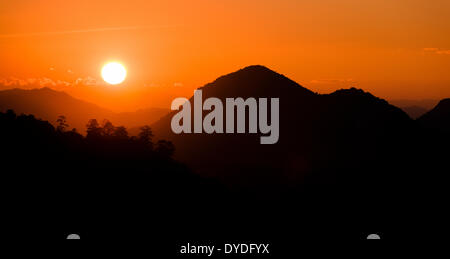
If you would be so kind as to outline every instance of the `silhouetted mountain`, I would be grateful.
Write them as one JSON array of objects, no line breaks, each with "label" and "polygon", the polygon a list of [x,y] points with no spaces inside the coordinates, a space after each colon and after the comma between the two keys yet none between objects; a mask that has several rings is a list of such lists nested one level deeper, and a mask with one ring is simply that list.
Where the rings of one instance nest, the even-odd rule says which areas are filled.
[{"label": "silhouetted mountain", "polygon": [[[211,172],[217,174],[219,170],[212,170],[212,168],[222,168],[226,173],[218,175],[228,178],[236,173],[241,180],[245,177],[237,170],[231,170],[223,165],[244,168],[257,165],[262,168],[274,168],[277,172],[276,177],[288,179],[293,178],[302,178],[316,166],[329,164],[333,160],[343,164],[345,160],[359,158],[367,160],[375,159],[362,151],[373,153],[378,149],[382,149],[398,132],[390,129],[395,129],[405,126],[412,121],[403,111],[372,95],[356,89],[342,90],[326,95],[315,94],[284,76],[262,66],[251,66],[222,77],[203,87],[203,98],[216,97],[224,102],[227,97],[240,97],[244,98],[255,97],[280,98],[280,139],[276,145],[259,145],[259,134],[173,134],[170,127],[170,122],[175,112],[173,112],[152,126],[157,134],[173,141],[177,147],[176,156],[198,170],[207,174]],[[254,183],[256,178],[260,180],[263,176],[256,171],[257,177],[253,175],[247,180]],[[274,182],[271,175],[270,182]]]},{"label": "silhouetted mountain", "polygon": [[438,105],[430,111],[428,112],[418,119],[421,125],[427,128],[443,131],[447,131],[447,133],[450,129],[450,99],[445,99],[441,101],[440,101]]},{"label": "silhouetted mountain", "polygon": [[[323,95],[314,93],[282,75],[262,66],[251,66],[219,78],[213,82],[202,87],[204,99],[211,97],[220,98],[225,105],[225,98],[238,97],[246,98],[253,97],[280,98],[280,135],[278,143],[271,145],[261,145],[259,141],[260,134],[173,134],[170,124],[175,111],[155,123],[152,127],[156,134],[172,141],[177,148],[175,157],[189,165],[202,175],[214,177],[225,183],[238,193],[266,199],[276,199],[282,197],[283,204],[300,204],[309,208],[321,205],[326,211],[323,215],[333,215],[339,210],[353,213],[346,220],[355,217],[366,217],[374,211],[379,212],[370,216],[370,220],[395,222],[398,226],[402,225],[401,218],[414,201],[413,189],[417,182],[418,175],[410,161],[421,157],[414,149],[415,122],[403,111],[385,101],[359,89],[346,89]],[[401,201],[404,206],[403,211],[399,211],[397,204]],[[401,198],[407,194],[408,199]]]},{"label": "silhouetted mountain", "polygon": [[30,90],[16,89],[0,91],[0,111],[5,111],[11,108],[19,114],[31,114],[55,124],[57,117],[63,115],[66,117],[70,127],[76,128],[79,132],[84,132],[87,121],[92,118],[96,118],[100,121],[107,119],[117,125],[122,125],[128,127],[136,127],[145,125],[149,125],[163,116],[168,110],[156,108],[141,110],[134,112],[116,113],[93,104],[74,98],[66,93],[53,90],[49,88],[43,88]]},{"label": "silhouetted mountain", "polygon": [[[253,97],[276,97],[280,98],[280,104],[281,116],[284,110],[296,111],[298,107],[306,107],[317,98],[316,94],[301,86],[289,79],[262,66],[251,66],[246,68],[219,78],[199,89],[203,90],[203,99],[214,97],[221,99],[225,104],[225,98],[238,97],[246,98]],[[175,112],[172,112],[156,123],[151,127],[161,136],[170,138],[179,143],[178,152],[179,158],[201,166],[205,165],[204,160],[211,162],[218,163],[226,161],[237,161],[241,160],[245,163],[258,163],[265,162],[260,160],[258,154],[252,155],[253,151],[257,152],[265,152],[266,147],[259,145],[259,136],[242,134],[233,134],[229,135],[219,134],[207,135],[209,134],[185,134],[177,135],[172,133],[170,126],[170,122]],[[297,131],[281,126],[283,133],[281,134],[279,144],[274,145],[278,147],[285,143],[290,142],[287,138],[285,131]],[[292,114],[295,119],[311,116],[303,111],[298,114]],[[232,152],[225,156],[219,155],[215,155],[211,151],[218,149],[222,152]],[[237,150],[247,155],[242,156],[233,150],[237,147],[241,147]],[[196,152],[192,154],[192,149],[198,145]],[[245,148],[249,149],[250,153],[246,153]],[[189,100],[193,103],[193,97]],[[204,157],[211,157],[211,160]]]},{"label": "silhouetted mountain", "polygon": [[429,111],[430,110],[423,107],[417,106],[407,106],[405,107],[399,107],[404,111],[413,119],[417,119]]},{"label": "silhouetted mountain", "polygon": [[440,101],[436,107],[417,119],[417,123],[420,129],[415,136],[415,146],[412,150],[420,155],[415,157],[415,160],[411,160],[415,166],[414,170],[421,173],[420,186],[423,190],[421,194],[427,197],[428,204],[426,206],[427,210],[434,211],[429,215],[434,215],[436,224],[443,224],[442,218],[448,218],[448,212],[444,212],[441,204],[445,203],[445,197],[449,197],[447,174],[448,162],[450,155],[450,99],[445,99]]}]

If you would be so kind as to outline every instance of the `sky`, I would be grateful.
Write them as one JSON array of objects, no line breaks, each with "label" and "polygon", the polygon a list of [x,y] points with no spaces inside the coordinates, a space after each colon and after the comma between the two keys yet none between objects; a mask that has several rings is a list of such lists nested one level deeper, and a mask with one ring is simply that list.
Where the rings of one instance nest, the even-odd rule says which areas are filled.
[{"label": "sky", "polygon": [[[50,0],[0,0],[0,89],[19,87],[28,88],[47,86],[116,111],[128,111],[150,107],[170,107],[171,100],[180,96],[192,96],[193,90],[221,76],[250,65],[260,64],[285,75],[307,88],[319,93],[330,93],[340,88],[358,87],[386,99],[442,99],[450,96],[450,1],[446,0],[253,0],[193,0],[189,1],[89,0],[68,1]],[[114,86],[105,84],[100,76],[101,67],[109,61],[117,61],[125,65],[128,75],[124,83]]]}]

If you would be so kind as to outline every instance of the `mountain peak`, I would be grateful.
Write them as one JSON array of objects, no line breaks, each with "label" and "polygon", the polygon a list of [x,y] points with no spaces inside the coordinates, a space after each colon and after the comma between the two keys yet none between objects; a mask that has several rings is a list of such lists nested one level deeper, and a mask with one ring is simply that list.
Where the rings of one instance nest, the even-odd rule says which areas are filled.
[{"label": "mountain peak", "polygon": [[450,129],[450,125],[449,121],[450,115],[450,99],[444,99],[439,102],[439,104],[430,111],[425,114],[418,119],[419,122],[426,127],[431,128],[439,129],[448,130]]},{"label": "mountain peak", "polygon": [[213,82],[206,85],[200,89],[202,90],[211,91],[211,96],[220,97],[224,97],[228,96],[233,97],[258,97],[271,96],[275,97],[288,94],[289,95],[291,91],[302,92],[302,95],[314,95],[313,92],[303,87],[294,81],[262,65],[251,65],[218,78]]},{"label": "mountain peak", "polygon": [[424,115],[424,117],[435,116],[450,116],[450,98],[446,98],[448,99],[444,99],[439,102],[436,107],[434,107],[431,111]]},{"label": "mountain peak", "polygon": [[291,79],[289,79],[283,75],[276,72],[262,65],[251,65],[238,70],[229,74],[219,77],[216,81],[223,79],[232,78],[234,77],[239,78],[254,79],[259,77],[266,78],[273,77],[282,78],[290,80]]},{"label": "mountain peak", "polygon": [[257,78],[262,76],[264,77],[277,76],[281,76],[278,73],[262,65],[252,65],[240,69],[234,72],[218,77],[215,81],[218,81],[226,79],[239,77],[242,78]]},{"label": "mountain peak", "polygon": [[444,108],[445,106],[445,108],[450,110],[450,98],[445,99],[441,100],[437,106],[437,107],[441,107]]},{"label": "mountain peak", "polygon": [[266,67],[267,66],[259,65],[251,65],[246,67],[245,67],[239,70],[238,72],[240,71],[244,71],[261,72],[268,72],[277,73],[272,70]]},{"label": "mountain peak", "polygon": [[341,98],[357,98],[355,97],[361,98],[365,100],[370,99],[374,99],[381,102],[388,103],[384,100],[374,96],[370,93],[365,91],[364,90],[353,87],[352,87],[348,89],[341,89],[334,92],[328,95],[335,96],[337,96]]}]

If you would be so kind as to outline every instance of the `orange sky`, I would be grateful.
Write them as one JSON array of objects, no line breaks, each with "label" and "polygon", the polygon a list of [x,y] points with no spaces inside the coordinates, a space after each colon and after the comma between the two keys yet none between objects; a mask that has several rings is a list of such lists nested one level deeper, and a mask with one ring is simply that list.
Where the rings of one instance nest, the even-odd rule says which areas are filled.
[{"label": "orange sky", "polygon": [[[285,75],[314,91],[328,93],[340,88],[356,86],[388,99],[417,99],[450,97],[450,1],[446,0],[266,0],[137,1],[87,0],[70,1],[48,0],[1,1],[0,8],[0,88],[5,89],[17,85],[26,88],[44,85],[63,90],[75,96],[115,110],[130,110],[147,107],[168,107],[173,97],[192,95],[192,90],[222,75],[252,64],[261,64]],[[110,59],[122,62],[128,68],[128,79],[120,86],[104,86],[100,76],[101,66]]]}]

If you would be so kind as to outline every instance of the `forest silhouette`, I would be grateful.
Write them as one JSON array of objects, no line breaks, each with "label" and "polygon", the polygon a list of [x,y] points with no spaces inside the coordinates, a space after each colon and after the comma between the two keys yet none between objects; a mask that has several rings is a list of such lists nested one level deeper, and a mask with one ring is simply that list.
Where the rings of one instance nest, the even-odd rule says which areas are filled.
[{"label": "forest silhouette", "polygon": [[[63,115],[58,118],[56,127],[31,115],[16,115],[11,109],[4,113],[0,113],[0,134],[2,167],[3,191],[7,201],[8,214],[20,222],[9,238],[21,238],[28,232],[39,232],[42,238],[62,238],[71,231],[77,231],[86,236],[99,234],[113,237],[107,233],[127,234],[134,233],[144,227],[143,223],[159,225],[158,220],[174,218],[179,217],[174,211],[181,212],[192,200],[196,203],[208,203],[212,199],[217,202],[222,192],[219,184],[195,175],[185,166],[172,159],[175,146],[169,141],[163,140],[154,141],[151,127],[142,126],[138,136],[128,136],[126,127],[116,126],[105,120],[100,125],[95,118],[87,123],[87,135],[83,136],[74,129],[70,129],[70,124]],[[109,228],[110,224],[114,225],[113,229]],[[183,222],[189,218],[184,216]]]}]

